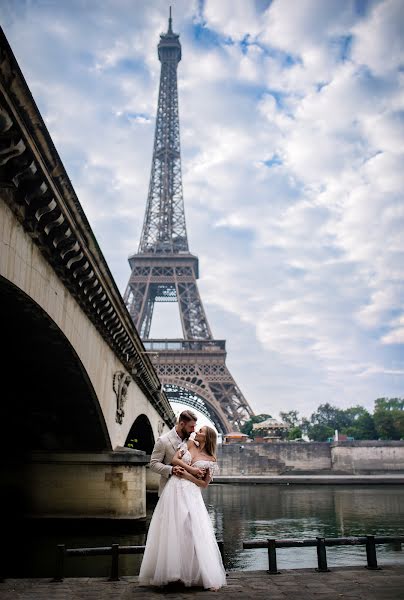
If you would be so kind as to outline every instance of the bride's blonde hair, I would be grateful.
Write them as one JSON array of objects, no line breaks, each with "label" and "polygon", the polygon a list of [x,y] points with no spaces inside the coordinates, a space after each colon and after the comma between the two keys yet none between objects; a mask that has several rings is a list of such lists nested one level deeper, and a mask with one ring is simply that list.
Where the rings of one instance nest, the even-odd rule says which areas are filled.
[{"label": "bride's blonde hair", "polygon": [[214,429],[208,426],[204,426],[206,427],[205,448],[204,448],[208,455],[212,456],[216,461],[217,434]]}]

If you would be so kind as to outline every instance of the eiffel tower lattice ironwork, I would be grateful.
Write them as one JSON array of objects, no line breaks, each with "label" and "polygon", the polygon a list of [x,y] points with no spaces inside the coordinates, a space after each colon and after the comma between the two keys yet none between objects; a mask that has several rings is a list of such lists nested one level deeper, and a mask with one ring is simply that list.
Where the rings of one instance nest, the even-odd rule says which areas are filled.
[{"label": "eiffel tower lattice ironwork", "polygon": [[[225,363],[226,355],[225,341],[213,338],[200,297],[196,281],[198,277],[198,258],[190,253],[188,245],[182,189],[177,78],[177,67],[181,57],[181,46],[178,35],[172,32],[171,8],[167,34],[161,34],[158,46],[158,56],[161,63],[161,74],[151,173],[145,217],[138,252],[129,258],[131,273],[124,297],[129,313],[140,334],[146,348],[154,357],[153,362],[169,400],[192,406],[206,415],[212,420],[219,432],[225,433],[238,429],[254,413],[236,384]],[[182,339],[149,339],[154,303],[159,302],[178,302],[183,335]]]}]

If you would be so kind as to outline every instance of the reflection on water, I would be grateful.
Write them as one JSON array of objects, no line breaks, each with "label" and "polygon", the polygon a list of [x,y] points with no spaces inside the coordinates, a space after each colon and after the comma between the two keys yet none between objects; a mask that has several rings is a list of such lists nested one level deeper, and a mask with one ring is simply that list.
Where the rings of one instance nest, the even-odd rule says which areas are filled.
[{"label": "reflection on water", "polygon": [[[404,535],[404,486],[328,486],[256,485],[246,486],[212,484],[203,493],[218,539],[224,539],[227,568],[253,570],[268,568],[267,550],[242,550],[243,539],[290,538],[352,536],[369,534],[380,535]],[[55,570],[55,549],[57,544],[65,543],[67,547],[88,547],[103,546],[119,543],[123,545],[139,545],[144,543],[147,526],[154,508],[153,503],[148,507],[148,519],[134,532],[106,532],[102,526],[91,533],[86,533],[81,530],[55,528],[51,531],[36,527],[33,536],[24,535],[20,541],[24,543],[24,551],[19,553],[19,560],[14,562],[13,576],[53,577]],[[65,577],[78,576],[109,576],[110,557],[77,557],[66,559]],[[279,568],[289,568],[316,567],[316,548],[291,548],[277,551]],[[327,548],[328,566],[366,564],[365,548],[361,546]],[[399,551],[388,545],[377,546],[378,563],[404,563],[404,551]],[[142,556],[121,555],[120,560],[120,574],[125,575],[138,575]]]},{"label": "reflection on water", "polygon": [[[377,535],[404,535],[404,486],[331,486],[254,485],[250,486],[212,485],[204,493],[206,502],[217,532],[217,537],[224,539],[228,569],[268,569],[267,550],[242,550],[242,541],[246,539],[334,537],[344,537],[370,534]],[[278,568],[290,568],[317,567],[316,548],[291,548],[277,550]],[[327,547],[328,566],[366,564],[365,546]],[[379,545],[377,549],[378,562],[399,562],[404,564],[404,551],[398,551],[388,545]]]}]

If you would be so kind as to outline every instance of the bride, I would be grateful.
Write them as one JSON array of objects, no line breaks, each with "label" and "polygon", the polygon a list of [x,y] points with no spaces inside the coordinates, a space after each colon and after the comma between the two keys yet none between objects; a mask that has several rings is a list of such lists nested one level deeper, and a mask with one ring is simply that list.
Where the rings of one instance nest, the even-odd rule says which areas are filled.
[{"label": "bride", "polygon": [[195,434],[195,438],[182,443],[171,464],[181,466],[180,475],[170,477],[156,506],[149,528],[144,555],[139,574],[139,584],[161,586],[178,581],[189,587],[193,585],[215,590],[226,585],[226,575],[210,518],[201,493],[202,488],[207,487],[218,467],[215,456],[216,446],[216,431],[205,425]]}]

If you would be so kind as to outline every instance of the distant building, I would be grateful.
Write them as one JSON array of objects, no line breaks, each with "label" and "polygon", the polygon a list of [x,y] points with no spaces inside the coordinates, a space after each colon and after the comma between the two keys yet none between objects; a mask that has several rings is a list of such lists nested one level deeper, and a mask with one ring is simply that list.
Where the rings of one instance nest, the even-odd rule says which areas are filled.
[{"label": "distant building", "polygon": [[249,436],[243,433],[239,432],[229,432],[231,433],[223,434],[223,443],[227,444],[230,443],[241,443],[246,442],[249,438]]},{"label": "distant building", "polygon": [[354,441],[355,439],[354,437],[348,436],[344,434],[340,434],[337,430],[334,435],[328,438],[327,437],[327,442],[333,442],[337,441],[341,442],[348,441]]},{"label": "distant building", "polygon": [[255,423],[253,426],[253,433],[254,441],[259,442],[275,442],[281,440],[285,432],[289,429],[289,425],[273,418],[269,418],[259,423]]}]

